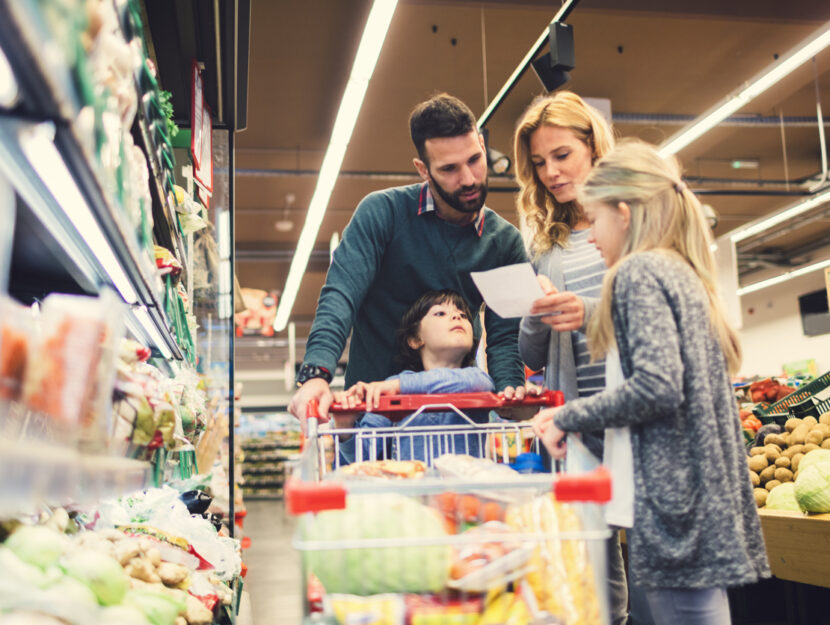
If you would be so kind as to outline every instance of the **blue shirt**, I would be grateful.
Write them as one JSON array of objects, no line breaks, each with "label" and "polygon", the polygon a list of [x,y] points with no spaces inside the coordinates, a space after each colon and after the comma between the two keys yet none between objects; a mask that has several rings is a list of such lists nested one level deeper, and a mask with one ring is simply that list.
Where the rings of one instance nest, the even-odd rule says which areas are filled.
[{"label": "blue shirt", "polygon": [[[469,433],[452,435],[444,426],[473,425],[455,412],[420,413],[416,418],[407,417],[396,425],[389,418],[373,413],[366,413],[356,422],[355,427],[363,429],[385,428],[373,437],[372,432],[360,433],[348,440],[340,443],[340,465],[362,460],[390,459],[431,461],[445,453],[462,453],[480,457],[486,441],[486,433]],[[399,379],[401,394],[425,394],[479,392],[489,392],[494,390],[494,382],[489,375],[476,366],[456,369],[440,368],[420,372],[406,371],[387,379]],[[470,411],[467,416],[476,423],[487,423],[490,413],[486,410]],[[425,432],[410,428],[428,426],[443,430],[447,433]],[[362,441],[359,449],[356,444],[357,439]]]}]

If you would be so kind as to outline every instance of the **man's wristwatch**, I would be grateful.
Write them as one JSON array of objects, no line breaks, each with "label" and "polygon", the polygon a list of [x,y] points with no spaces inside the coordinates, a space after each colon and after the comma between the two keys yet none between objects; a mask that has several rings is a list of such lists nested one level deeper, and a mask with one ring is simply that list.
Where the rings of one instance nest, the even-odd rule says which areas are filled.
[{"label": "man's wristwatch", "polygon": [[295,379],[296,385],[299,388],[307,381],[314,378],[323,378],[327,383],[331,383],[333,377],[331,372],[327,369],[320,366],[309,364],[303,364],[299,370]]}]

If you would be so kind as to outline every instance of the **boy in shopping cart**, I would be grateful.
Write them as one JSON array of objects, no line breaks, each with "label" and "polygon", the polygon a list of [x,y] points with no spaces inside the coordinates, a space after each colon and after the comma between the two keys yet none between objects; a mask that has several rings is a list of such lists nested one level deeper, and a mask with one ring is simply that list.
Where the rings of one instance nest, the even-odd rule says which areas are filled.
[{"label": "boy in shopping cart", "polygon": [[[463,297],[455,291],[442,290],[425,292],[404,314],[397,335],[397,360],[404,370],[382,381],[359,382],[347,390],[335,394],[335,400],[344,407],[355,408],[359,402],[365,402],[365,413],[354,422],[354,415],[334,417],[338,428],[352,426],[359,428],[392,428],[393,422],[384,416],[371,413],[381,395],[486,392],[494,391],[494,382],[489,375],[476,366],[470,310]],[[361,441],[363,459],[399,458],[403,460],[422,460],[452,452],[480,456],[484,447],[481,435],[471,434],[439,435],[435,433],[419,435],[409,436],[367,438]],[[426,426],[470,425],[469,421],[457,413],[450,412],[422,413],[413,419],[405,420],[403,430]],[[357,454],[355,436],[341,435],[340,464],[354,463]],[[467,415],[473,422],[482,423],[489,421],[489,411],[478,410]]]}]

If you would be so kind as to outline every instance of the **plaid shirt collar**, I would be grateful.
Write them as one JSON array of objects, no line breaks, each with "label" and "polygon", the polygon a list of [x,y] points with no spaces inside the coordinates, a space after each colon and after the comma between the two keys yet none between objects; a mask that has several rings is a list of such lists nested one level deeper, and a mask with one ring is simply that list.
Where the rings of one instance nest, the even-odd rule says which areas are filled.
[{"label": "plaid shirt collar", "polygon": [[[419,194],[418,215],[435,212],[435,201],[427,182],[423,182]],[[478,236],[481,237],[483,232],[483,227],[485,219],[485,213],[482,207],[475,222],[472,223]]]}]

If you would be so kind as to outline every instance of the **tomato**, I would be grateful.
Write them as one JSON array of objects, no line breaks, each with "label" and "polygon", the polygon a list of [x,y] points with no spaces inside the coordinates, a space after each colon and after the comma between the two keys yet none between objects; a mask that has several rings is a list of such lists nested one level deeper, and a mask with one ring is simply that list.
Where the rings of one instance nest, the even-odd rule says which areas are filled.
[{"label": "tomato", "polygon": [[478,521],[481,510],[481,502],[476,496],[467,494],[460,497],[458,504],[458,513],[461,520],[468,522]]},{"label": "tomato", "polygon": [[482,518],[484,522],[495,521],[502,521],[504,518],[504,510],[498,502],[486,502],[482,507]]}]

